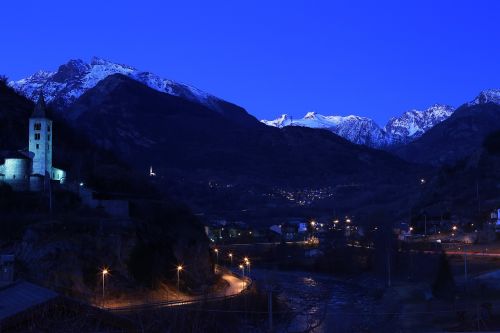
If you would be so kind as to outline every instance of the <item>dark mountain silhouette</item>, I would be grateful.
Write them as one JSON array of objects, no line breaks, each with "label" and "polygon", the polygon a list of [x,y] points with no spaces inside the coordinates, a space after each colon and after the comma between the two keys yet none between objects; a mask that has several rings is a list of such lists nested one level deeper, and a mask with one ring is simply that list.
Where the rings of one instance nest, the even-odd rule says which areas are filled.
[{"label": "dark mountain silhouette", "polygon": [[[199,207],[204,209],[207,200],[213,198],[208,191],[211,184],[227,189],[238,188],[237,193],[213,204],[220,207],[230,204],[232,208],[247,206],[251,200],[248,195],[261,196],[275,187],[294,188],[335,186],[355,183],[370,187],[370,192],[376,192],[377,184],[395,186],[415,179],[414,174],[418,168],[388,153],[352,143],[326,130],[292,127],[280,129],[265,126],[240,108],[234,110],[235,114],[215,112],[203,105],[180,97],[161,93],[125,76],[117,74],[108,77],[82,95],[69,111],[80,114],[74,123],[90,140],[103,149],[110,150],[146,175],[151,164],[158,174],[157,181],[164,190],[175,192],[190,202],[195,197],[202,197]],[[349,205],[355,204],[356,200],[350,200]],[[362,197],[370,197],[365,192]]]},{"label": "dark mountain silhouette", "polygon": [[281,130],[265,126],[247,114],[242,114],[240,109],[235,110],[238,116],[216,113],[199,104],[177,97],[158,92],[122,75],[113,75],[102,81],[82,96],[73,107],[80,114],[75,123],[89,138],[100,146],[114,151],[128,161],[146,171],[151,164],[162,170],[175,168],[190,172],[229,177],[252,177],[260,179],[301,183],[307,181],[334,182],[339,179],[357,179],[407,166],[404,162],[384,152],[353,144],[327,131],[292,127]]}]

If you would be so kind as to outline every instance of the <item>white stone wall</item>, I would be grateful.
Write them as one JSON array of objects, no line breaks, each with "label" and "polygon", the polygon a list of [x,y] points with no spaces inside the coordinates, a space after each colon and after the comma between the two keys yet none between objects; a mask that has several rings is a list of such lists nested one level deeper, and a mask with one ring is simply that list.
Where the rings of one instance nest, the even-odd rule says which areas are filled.
[{"label": "white stone wall", "polygon": [[66,173],[64,170],[53,167],[52,166],[52,170],[51,179],[59,181],[62,185],[66,180]]},{"label": "white stone wall", "polygon": [[34,153],[33,162],[33,174],[45,175],[48,172],[51,176],[52,168],[52,136],[53,134],[52,121],[45,118],[30,118],[29,123],[29,151]]},{"label": "white stone wall", "polygon": [[17,180],[27,180],[31,172],[31,162],[29,159],[17,158],[6,158],[4,166],[4,173],[6,181]]}]

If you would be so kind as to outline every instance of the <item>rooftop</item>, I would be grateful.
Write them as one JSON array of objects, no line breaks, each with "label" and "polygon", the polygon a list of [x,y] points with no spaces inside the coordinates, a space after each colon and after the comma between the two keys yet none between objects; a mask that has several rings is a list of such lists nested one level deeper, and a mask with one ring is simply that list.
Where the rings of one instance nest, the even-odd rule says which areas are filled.
[{"label": "rooftop", "polygon": [[8,318],[28,310],[33,307],[45,303],[54,299],[59,295],[51,290],[26,282],[19,282],[0,290],[0,322]]}]

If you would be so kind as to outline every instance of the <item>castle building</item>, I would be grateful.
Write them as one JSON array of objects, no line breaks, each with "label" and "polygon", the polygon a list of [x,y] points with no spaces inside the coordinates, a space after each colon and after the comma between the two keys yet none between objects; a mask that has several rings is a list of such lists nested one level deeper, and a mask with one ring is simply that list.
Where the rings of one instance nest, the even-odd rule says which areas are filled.
[{"label": "castle building", "polygon": [[20,151],[13,153],[9,153],[4,156],[4,164],[0,165],[0,180],[8,184],[16,191],[43,191],[48,180],[53,180],[63,184],[66,178],[66,171],[53,167],[52,162],[52,154],[53,150],[52,146],[53,132],[52,120],[47,117],[45,101],[41,93],[33,113],[29,120],[29,145],[28,151]]}]

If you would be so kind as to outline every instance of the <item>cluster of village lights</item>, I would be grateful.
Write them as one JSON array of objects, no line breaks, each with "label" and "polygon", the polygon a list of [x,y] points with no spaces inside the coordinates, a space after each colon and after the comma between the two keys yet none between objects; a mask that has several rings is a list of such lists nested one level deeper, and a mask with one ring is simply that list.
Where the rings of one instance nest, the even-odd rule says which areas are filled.
[{"label": "cluster of village lights", "polygon": [[[318,223],[314,220],[313,219],[310,223],[311,227],[313,227],[313,228],[318,226]],[[340,220],[338,219],[336,219],[332,221],[335,225],[340,223]],[[347,217],[346,216],[345,223],[351,223],[351,219]],[[323,223],[319,223],[319,226],[322,227],[324,226]]]},{"label": "cluster of village lights", "polygon": [[[456,232],[458,229],[459,228],[455,225],[453,225],[451,229],[453,231],[451,232]],[[413,226],[410,226],[409,229],[410,232],[413,232],[414,230]],[[472,226],[474,225],[473,223]]]}]

